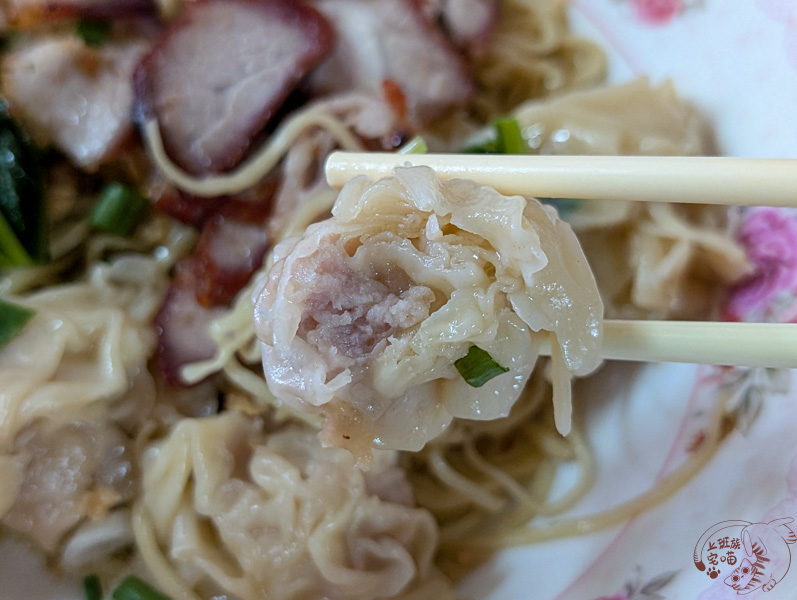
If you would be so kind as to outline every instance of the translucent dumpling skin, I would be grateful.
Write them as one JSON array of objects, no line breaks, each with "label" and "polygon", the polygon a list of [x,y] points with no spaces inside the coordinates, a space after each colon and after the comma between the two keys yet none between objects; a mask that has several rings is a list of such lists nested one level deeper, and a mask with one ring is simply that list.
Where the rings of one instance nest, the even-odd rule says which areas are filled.
[{"label": "translucent dumpling skin", "polygon": [[[446,427],[452,418],[493,419],[506,415],[532,372],[542,331],[555,333],[554,347],[569,374],[585,374],[597,366],[603,309],[594,280],[574,235],[552,209],[521,197],[507,197],[467,180],[442,181],[426,167],[398,168],[393,176],[374,183],[361,177],[344,186],[329,220],[310,226],[302,237],[287,240],[276,247],[273,267],[255,291],[255,330],[263,345],[263,364],[269,387],[278,399],[300,410],[325,413],[323,440],[328,445],[347,447],[360,456],[368,456],[371,447],[417,450]],[[478,388],[470,386],[453,365],[475,344],[508,370]]]},{"label": "translucent dumpling skin", "polygon": [[448,583],[432,565],[438,534],[434,519],[427,511],[412,506],[412,491],[396,461],[396,452],[376,452],[371,470],[367,474],[357,469],[350,453],[339,449],[322,448],[309,430],[290,427],[273,432],[265,431],[262,422],[232,411],[214,417],[181,420],[168,437],[147,447],[143,463],[143,498],[136,519],[138,529],[152,531],[154,545],[141,547],[148,566],[157,574],[166,571],[155,558],[161,555],[189,589],[169,589],[170,597],[302,600],[365,600],[420,597],[447,600],[453,596]]}]

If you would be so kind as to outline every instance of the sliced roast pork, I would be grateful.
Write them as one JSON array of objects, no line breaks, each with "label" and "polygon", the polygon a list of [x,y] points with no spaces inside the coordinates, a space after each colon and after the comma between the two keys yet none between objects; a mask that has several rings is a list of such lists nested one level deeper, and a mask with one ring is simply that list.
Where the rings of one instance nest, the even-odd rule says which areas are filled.
[{"label": "sliced roast pork", "polygon": [[465,103],[474,90],[465,62],[442,31],[428,18],[419,0],[318,0],[312,4],[329,19],[339,35],[333,55],[311,75],[311,87],[315,94],[323,94],[355,90],[367,90],[380,97],[384,94],[383,82],[388,81],[399,86],[406,99],[409,119],[422,122],[433,119],[452,107]]},{"label": "sliced roast pork", "polygon": [[49,37],[26,46],[7,56],[3,62],[2,86],[12,112],[40,144],[56,146],[77,165],[83,167],[94,167],[113,157],[114,151],[133,133],[131,111],[133,103],[132,75],[136,65],[149,46],[149,38],[144,33],[109,41],[99,48],[89,48],[75,36]]},{"label": "sliced roast pork", "polygon": [[156,360],[157,367],[169,384],[174,386],[185,385],[185,381],[181,378],[180,371],[185,364],[211,358],[216,350],[216,344],[207,331],[212,320],[222,314],[223,308],[205,308],[198,301],[196,295],[196,278],[193,271],[192,258],[186,258],[177,265],[175,277],[171,281],[169,290],[162,306],[155,320],[155,327],[158,337]]},{"label": "sliced roast pork", "polygon": [[301,80],[332,49],[334,33],[325,19],[315,10],[291,0],[202,0],[187,6],[182,16],[142,62],[136,73],[136,89],[143,119],[157,118],[167,152],[181,167],[194,174],[225,171],[239,162],[257,134],[263,130]]},{"label": "sliced roast pork", "polygon": [[267,235],[264,227],[225,217],[221,214],[215,216],[205,225],[195,250],[194,267],[196,278],[196,297],[203,306],[225,305],[232,301],[236,295],[246,284],[263,263],[267,247]]},{"label": "sliced roast pork", "polygon": [[167,383],[174,386],[185,385],[179,371],[185,364],[210,358],[216,353],[216,342],[209,336],[209,324],[224,312],[223,307],[229,304],[262,264],[268,245],[265,227],[217,214],[206,223],[193,254],[179,263],[167,295],[155,321],[158,338],[157,363]]},{"label": "sliced roast pork", "polygon": [[200,211],[182,213],[197,218],[195,225],[202,228],[195,250],[178,264],[167,295],[156,319],[156,329],[158,336],[157,363],[167,382],[174,386],[184,384],[179,372],[185,364],[209,358],[216,352],[216,343],[208,333],[208,326],[236,296],[261,266],[270,242],[266,232],[265,223],[271,213],[272,197],[276,190],[276,178],[268,178],[250,191],[239,196],[208,199],[195,199],[184,197],[167,207],[180,217],[180,206],[192,206],[192,200],[213,202],[202,205],[199,201]]},{"label": "sliced roast pork", "polygon": [[90,18],[108,18],[141,15],[154,15],[156,11],[155,3],[151,0],[7,0],[2,3],[2,12],[11,26],[24,28],[41,24],[45,22],[79,17]]}]

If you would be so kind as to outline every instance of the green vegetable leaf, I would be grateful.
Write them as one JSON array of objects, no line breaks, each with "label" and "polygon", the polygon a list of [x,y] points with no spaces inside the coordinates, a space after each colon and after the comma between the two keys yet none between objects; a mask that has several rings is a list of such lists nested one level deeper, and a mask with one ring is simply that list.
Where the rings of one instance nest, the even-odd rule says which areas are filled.
[{"label": "green vegetable leaf", "polygon": [[423,137],[421,136],[415,136],[400,148],[396,151],[401,154],[424,154],[428,152],[428,147]]},{"label": "green vegetable leaf", "polygon": [[148,200],[133,190],[117,182],[106,185],[101,193],[90,217],[90,223],[93,228],[122,236],[128,236],[134,231],[149,204]]},{"label": "green vegetable leaf", "polygon": [[485,138],[463,149],[463,153],[488,154],[528,154],[528,148],[517,119],[513,117],[504,117],[491,122],[491,129],[481,134]]},{"label": "green vegetable leaf", "polygon": [[38,152],[16,123],[8,115],[5,106],[0,106],[0,218],[0,266],[22,266],[46,259],[47,251],[46,220],[44,198],[44,172]]},{"label": "green vegetable leaf", "polygon": [[32,309],[0,300],[0,348],[4,347],[20,333],[36,313]]},{"label": "green vegetable leaf", "polygon": [[10,30],[5,30],[0,37],[0,53],[6,53],[11,51],[19,44],[20,40],[24,38],[20,31]]},{"label": "green vegetable leaf", "polygon": [[13,229],[6,220],[0,210],[0,267],[9,267],[26,266],[30,265],[34,262],[26,250],[22,245]]},{"label": "green vegetable leaf", "polygon": [[86,600],[102,600],[102,589],[100,581],[97,575],[92,574],[83,578],[83,583],[84,595]]},{"label": "green vegetable leaf", "polygon": [[495,377],[510,370],[504,367],[494,360],[490,354],[477,346],[472,345],[465,356],[455,361],[454,365],[467,383],[473,387],[480,387]]},{"label": "green vegetable leaf", "polygon": [[500,148],[502,154],[524,154],[528,153],[527,145],[522,135],[519,123],[516,118],[509,117],[496,120],[492,124],[496,131]]},{"label": "green vegetable leaf", "polygon": [[111,31],[111,22],[92,19],[81,19],[77,24],[76,29],[76,33],[84,42],[88,47],[101,47],[107,40]]},{"label": "green vegetable leaf", "polygon": [[148,584],[137,577],[131,575],[125,578],[113,592],[111,597],[115,600],[170,600],[169,597],[157,591]]}]

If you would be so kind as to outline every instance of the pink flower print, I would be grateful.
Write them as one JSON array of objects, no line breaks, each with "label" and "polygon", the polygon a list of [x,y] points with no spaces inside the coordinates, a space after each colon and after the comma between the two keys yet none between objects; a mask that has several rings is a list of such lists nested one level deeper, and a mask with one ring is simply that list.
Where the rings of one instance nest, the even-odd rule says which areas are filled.
[{"label": "pink flower print", "polygon": [[605,596],[598,598],[594,599],[597,600],[629,600],[629,597],[624,593],[619,593],[612,596]]},{"label": "pink flower print", "polygon": [[652,25],[663,25],[670,21],[683,10],[683,4],[682,0],[631,0],[637,19],[644,23]]},{"label": "pink flower print", "polygon": [[755,269],[752,275],[733,288],[727,308],[728,316],[733,319],[755,318],[770,309],[775,298],[785,293],[794,292],[797,287],[797,218],[794,213],[787,210],[772,208],[758,208],[749,210],[739,236]]}]

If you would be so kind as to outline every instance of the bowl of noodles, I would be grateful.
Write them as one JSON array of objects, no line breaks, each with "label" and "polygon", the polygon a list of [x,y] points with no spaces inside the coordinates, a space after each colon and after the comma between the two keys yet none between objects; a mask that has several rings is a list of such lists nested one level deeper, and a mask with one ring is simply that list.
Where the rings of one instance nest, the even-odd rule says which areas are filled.
[{"label": "bowl of noodles", "polygon": [[11,0],[3,4],[0,247],[0,598],[309,599],[540,598],[579,599],[729,598],[762,590],[774,599],[790,597],[797,510],[792,373],[782,369],[601,362],[598,350],[604,318],[792,322],[797,318],[797,212],[780,209],[508,197],[466,180],[442,181],[429,169],[402,167],[383,180],[354,179],[338,192],[324,181],[324,159],[334,150],[446,153],[793,157],[797,151],[795,9],[773,0],[733,8],[718,0],[192,0]]}]

